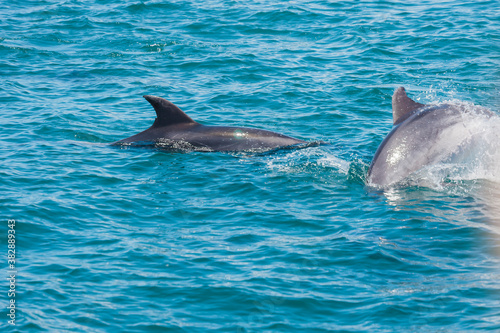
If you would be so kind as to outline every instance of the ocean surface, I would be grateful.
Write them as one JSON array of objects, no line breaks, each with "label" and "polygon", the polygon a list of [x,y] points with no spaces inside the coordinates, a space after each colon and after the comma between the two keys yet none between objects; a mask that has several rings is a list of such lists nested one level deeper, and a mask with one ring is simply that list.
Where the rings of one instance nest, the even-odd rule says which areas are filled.
[{"label": "ocean surface", "polygon": [[[500,10],[499,1],[250,1],[230,0],[79,1],[0,1],[0,184],[1,332],[500,332],[500,159],[480,168],[470,161],[452,168],[440,165],[419,174],[405,185],[379,189],[366,183],[367,170],[377,148],[392,127],[391,97],[396,87],[405,86],[409,96],[421,103],[462,102],[500,112]],[[150,127],[156,117],[153,108],[141,97],[146,94],[167,98],[201,124],[256,127],[311,141],[326,141],[329,145],[299,149],[233,153],[177,151],[108,145]]]}]

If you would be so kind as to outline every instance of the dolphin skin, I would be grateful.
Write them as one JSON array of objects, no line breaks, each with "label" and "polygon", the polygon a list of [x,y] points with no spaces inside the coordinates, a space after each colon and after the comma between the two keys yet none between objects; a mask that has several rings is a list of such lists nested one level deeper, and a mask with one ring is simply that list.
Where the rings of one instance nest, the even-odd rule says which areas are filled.
[{"label": "dolphin skin", "polygon": [[[474,140],[479,139],[485,123],[496,114],[483,107],[461,103],[449,103],[434,105],[426,105],[415,102],[407,96],[404,87],[399,87],[394,93],[392,99],[393,121],[393,128],[377,149],[368,171],[367,180],[368,185],[386,187],[400,182],[413,173],[427,166],[439,163],[456,163],[465,158],[470,151],[474,149]],[[474,120],[479,118],[484,119],[483,127],[475,125]]]},{"label": "dolphin skin", "polygon": [[117,141],[112,145],[152,145],[169,149],[181,149],[207,151],[262,151],[306,143],[304,141],[270,131],[258,129],[241,127],[211,126],[206,126],[198,123],[192,119],[174,104],[160,97],[145,95],[144,97],[155,109],[157,117],[152,126],[146,130],[130,137]]}]

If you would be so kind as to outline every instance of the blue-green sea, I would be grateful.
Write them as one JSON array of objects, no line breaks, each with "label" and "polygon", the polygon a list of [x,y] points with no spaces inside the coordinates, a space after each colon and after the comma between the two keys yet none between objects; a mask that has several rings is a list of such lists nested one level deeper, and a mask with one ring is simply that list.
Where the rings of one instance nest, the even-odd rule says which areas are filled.
[{"label": "blue-green sea", "polygon": [[[0,277],[0,332],[500,332],[500,174],[476,169],[469,163],[468,172],[428,173],[425,181],[387,188],[374,188],[365,181],[374,152],[392,127],[391,96],[396,88],[404,85],[410,97],[421,103],[461,101],[500,112],[500,6],[498,1],[398,1],[146,0],[142,1],[0,0]],[[330,145],[262,152],[200,152],[112,146],[108,144],[151,127],[156,115],[143,94],[165,97],[201,124],[252,127],[278,132],[310,142],[325,141]]]}]

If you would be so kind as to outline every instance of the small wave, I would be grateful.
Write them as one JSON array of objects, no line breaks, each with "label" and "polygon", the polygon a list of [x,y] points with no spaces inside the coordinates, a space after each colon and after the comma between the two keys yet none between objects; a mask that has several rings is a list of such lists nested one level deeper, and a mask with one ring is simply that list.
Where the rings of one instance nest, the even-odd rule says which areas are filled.
[{"label": "small wave", "polygon": [[296,173],[311,174],[319,178],[329,178],[332,176],[339,176],[344,179],[349,175],[351,164],[352,163],[339,157],[330,149],[324,149],[320,146],[309,149],[286,151],[282,150],[280,154],[269,155],[269,159],[266,163],[268,169],[279,172],[286,173]]}]

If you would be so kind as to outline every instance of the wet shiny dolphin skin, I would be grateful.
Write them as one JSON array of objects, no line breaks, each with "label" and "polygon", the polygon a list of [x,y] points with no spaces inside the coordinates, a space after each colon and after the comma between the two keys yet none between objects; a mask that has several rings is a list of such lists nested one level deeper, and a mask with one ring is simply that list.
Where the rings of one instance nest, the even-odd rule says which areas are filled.
[{"label": "wet shiny dolphin skin", "polygon": [[145,95],[144,98],[152,105],[156,112],[157,118],[151,127],[144,131],[132,136],[113,143],[113,145],[158,145],[165,148],[198,150],[205,151],[240,151],[255,150],[262,151],[305,143],[305,141],[270,131],[243,127],[221,126],[208,126],[197,123],[174,104],[160,97]]},{"label": "wet shiny dolphin skin", "polygon": [[468,128],[467,117],[494,117],[494,113],[480,106],[465,106],[458,104],[425,105],[415,102],[407,96],[404,87],[399,87],[394,93],[392,99],[393,119],[394,127],[379,146],[370,165],[367,177],[367,184],[375,186],[389,186],[399,182],[408,176],[426,166],[442,162],[452,161],[460,158],[461,152],[471,148],[475,134]]}]

